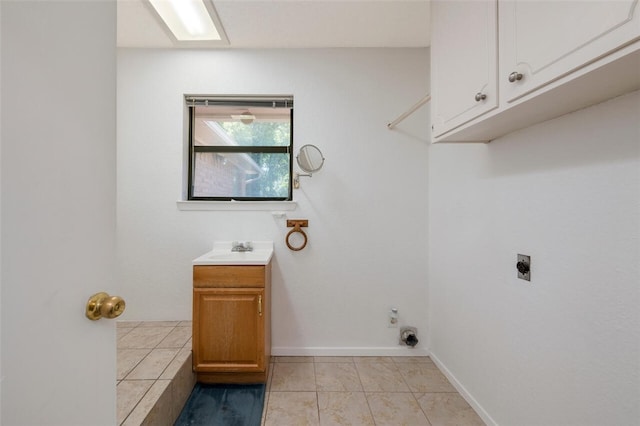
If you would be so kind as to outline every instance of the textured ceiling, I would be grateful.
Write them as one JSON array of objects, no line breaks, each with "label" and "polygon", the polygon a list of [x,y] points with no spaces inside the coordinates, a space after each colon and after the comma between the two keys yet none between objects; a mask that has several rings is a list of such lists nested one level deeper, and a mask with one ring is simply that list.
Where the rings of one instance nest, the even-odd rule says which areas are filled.
[{"label": "textured ceiling", "polygon": [[[229,48],[288,48],[333,47],[425,47],[429,45],[429,0],[382,0],[378,1],[358,0],[327,1],[315,0],[214,0],[213,3],[229,40]],[[118,0],[118,47],[179,47],[172,40],[146,0]],[[209,47],[222,47],[211,43]]]}]

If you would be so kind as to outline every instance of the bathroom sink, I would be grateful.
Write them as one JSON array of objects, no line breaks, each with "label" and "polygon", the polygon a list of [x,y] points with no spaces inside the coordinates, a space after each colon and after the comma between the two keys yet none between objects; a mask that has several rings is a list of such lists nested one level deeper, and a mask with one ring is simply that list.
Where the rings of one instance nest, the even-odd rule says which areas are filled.
[{"label": "bathroom sink", "polygon": [[214,242],[212,250],[193,260],[193,265],[267,265],[273,256],[273,241],[251,241],[253,250],[244,252],[235,252],[231,250],[232,246],[232,241],[226,241],[222,242]]}]

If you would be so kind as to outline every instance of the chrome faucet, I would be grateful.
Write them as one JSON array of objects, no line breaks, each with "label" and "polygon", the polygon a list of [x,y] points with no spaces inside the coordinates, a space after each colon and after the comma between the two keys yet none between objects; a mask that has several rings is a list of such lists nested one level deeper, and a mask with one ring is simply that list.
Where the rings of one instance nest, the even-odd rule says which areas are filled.
[{"label": "chrome faucet", "polygon": [[234,252],[249,252],[253,251],[252,243],[249,241],[241,242],[236,241],[232,242],[232,247],[231,251]]}]

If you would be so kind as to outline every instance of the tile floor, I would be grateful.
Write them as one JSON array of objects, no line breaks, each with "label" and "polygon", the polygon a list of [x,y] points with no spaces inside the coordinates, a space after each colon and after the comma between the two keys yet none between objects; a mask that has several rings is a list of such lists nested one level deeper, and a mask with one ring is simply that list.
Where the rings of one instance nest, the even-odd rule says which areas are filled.
[{"label": "tile floor", "polygon": [[156,426],[173,425],[195,384],[195,376],[192,371],[191,344],[192,329],[190,321],[167,321],[141,322],[119,321],[117,327],[117,425],[130,426],[151,425]]},{"label": "tile floor", "polygon": [[[272,357],[265,397],[262,422],[263,426],[344,425],[362,426],[441,425],[471,426],[485,425],[473,410],[428,357]],[[129,426],[174,424],[195,383],[195,378],[191,369],[191,321],[151,322],[132,322],[120,321],[117,325],[118,336],[117,413],[118,425]]]},{"label": "tile floor", "polygon": [[262,422],[264,426],[338,425],[415,426],[420,425],[443,426],[447,425],[466,426],[485,425],[479,417],[428,357],[274,357],[268,383]]}]

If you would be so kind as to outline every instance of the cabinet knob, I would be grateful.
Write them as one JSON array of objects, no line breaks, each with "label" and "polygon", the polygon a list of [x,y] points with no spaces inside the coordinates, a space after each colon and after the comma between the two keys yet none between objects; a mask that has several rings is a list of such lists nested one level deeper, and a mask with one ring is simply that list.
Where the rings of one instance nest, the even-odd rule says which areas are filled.
[{"label": "cabinet knob", "polygon": [[513,71],[510,75],[509,73],[508,81],[512,83],[523,79],[523,74]]},{"label": "cabinet knob", "polygon": [[475,100],[478,102],[486,99],[486,94],[479,92],[475,95]]}]

